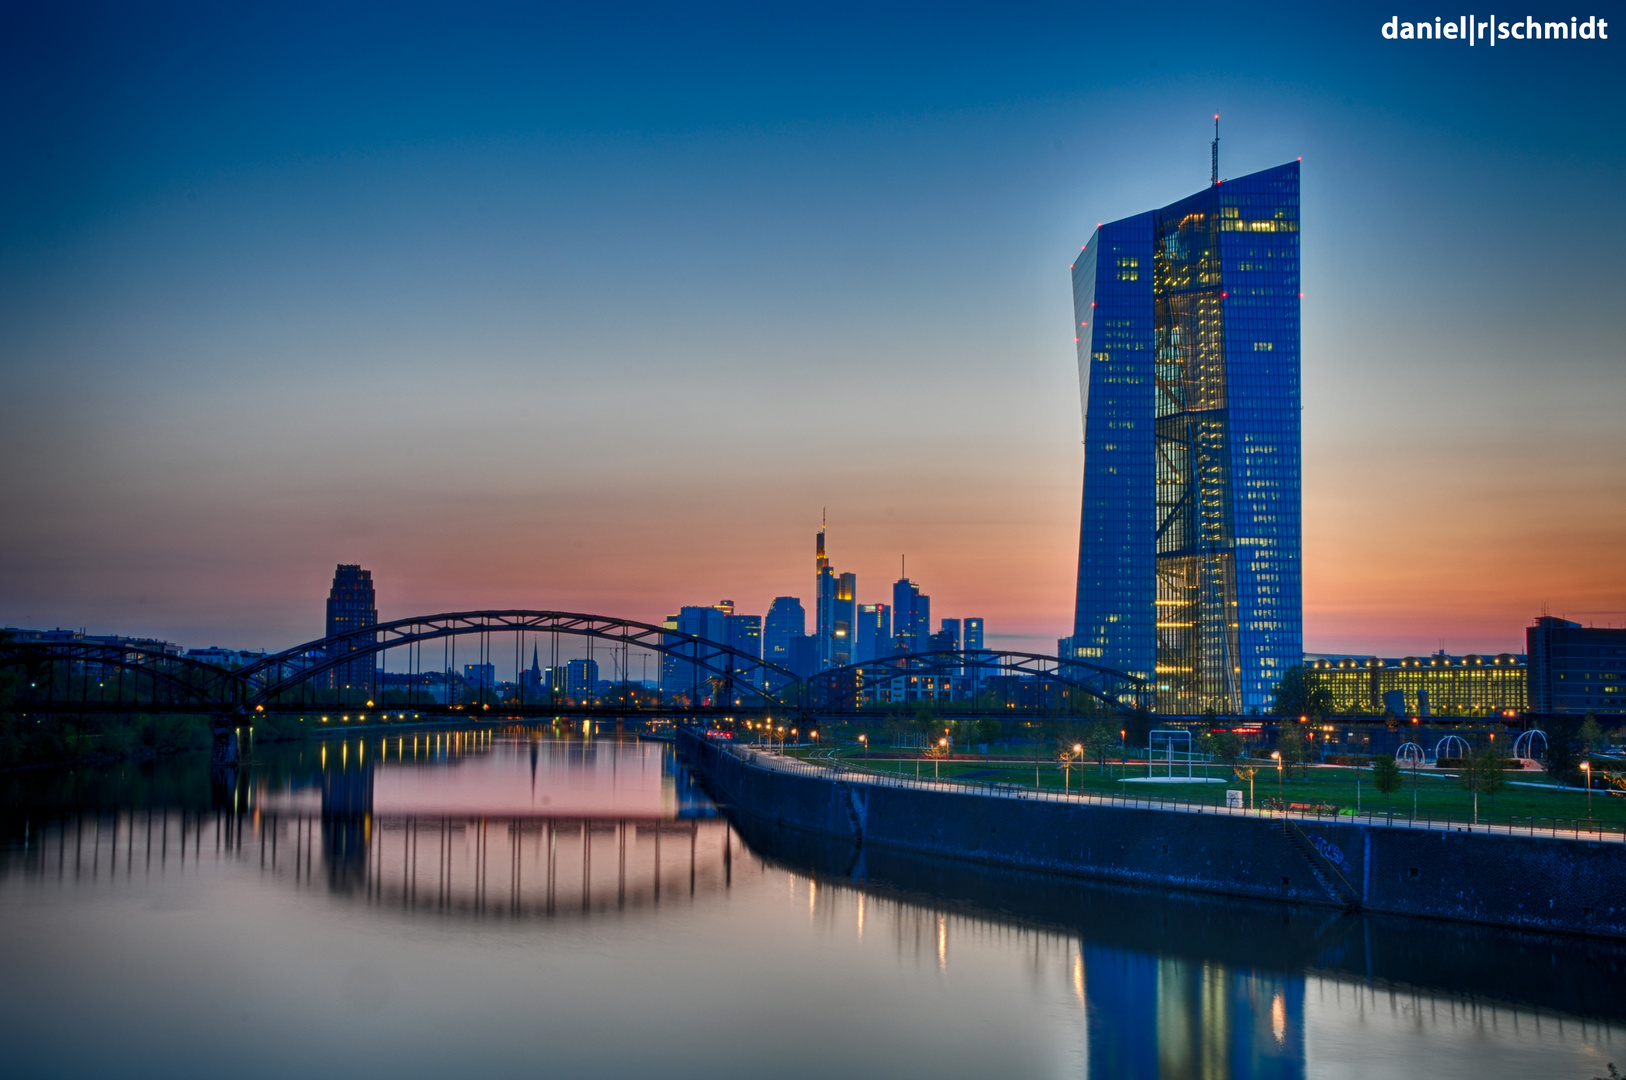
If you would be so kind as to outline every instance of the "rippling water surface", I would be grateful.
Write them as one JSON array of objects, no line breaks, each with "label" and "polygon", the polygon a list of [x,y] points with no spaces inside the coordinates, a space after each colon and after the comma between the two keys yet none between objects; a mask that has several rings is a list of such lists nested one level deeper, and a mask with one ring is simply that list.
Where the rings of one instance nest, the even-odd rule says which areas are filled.
[{"label": "rippling water surface", "polygon": [[0,1030],[8,1076],[809,1076],[1234,1078],[1257,1077],[1593,1077],[1626,1060],[1626,950],[1614,945],[1114,888],[858,850],[719,814],[664,743],[487,732],[438,733],[258,748],[252,765],[224,774],[190,759],[0,777],[4,832],[0,860]]}]

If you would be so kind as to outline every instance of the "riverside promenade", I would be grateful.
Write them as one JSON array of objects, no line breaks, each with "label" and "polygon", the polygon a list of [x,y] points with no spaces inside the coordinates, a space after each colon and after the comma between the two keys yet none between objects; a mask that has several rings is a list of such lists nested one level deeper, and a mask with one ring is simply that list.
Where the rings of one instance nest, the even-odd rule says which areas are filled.
[{"label": "riverside promenade", "polygon": [[973,862],[1153,886],[1626,940],[1626,844],[1619,833],[1398,820],[1303,815],[1161,799],[1038,792],[1021,788],[890,776],[794,759],[682,728],[677,741],[722,804],[774,824],[850,841],[859,860],[866,845]]}]

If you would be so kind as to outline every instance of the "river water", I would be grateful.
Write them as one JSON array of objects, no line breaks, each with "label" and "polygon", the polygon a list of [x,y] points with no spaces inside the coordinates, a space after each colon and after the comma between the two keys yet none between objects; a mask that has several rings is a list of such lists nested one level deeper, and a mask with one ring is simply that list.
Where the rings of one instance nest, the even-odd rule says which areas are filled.
[{"label": "river water", "polygon": [[252,764],[226,774],[192,758],[0,776],[0,1035],[7,1077],[511,1076],[538,1077],[1123,1077],[1127,1078],[1596,1077],[1626,1058],[1626,948],[1608,944],[1111,887],[863,851],[726,816],[661,742],[484,731],[410,734],[257,748]]}]

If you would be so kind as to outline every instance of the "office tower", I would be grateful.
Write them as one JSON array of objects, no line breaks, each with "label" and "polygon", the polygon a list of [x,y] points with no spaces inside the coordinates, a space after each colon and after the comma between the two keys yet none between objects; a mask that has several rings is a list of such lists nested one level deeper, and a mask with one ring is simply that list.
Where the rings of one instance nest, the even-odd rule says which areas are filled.
[{"label": "office tower", "polygon": [[816,635],[798,635],[790,639],[788,661],[785,666],[800,679],[808,679],[822,670],[819,655],[819,640]]},{"label": "office tower", "polygon": [[820,668],[843,665],[851,661],[853,645],[856,593],[856,574],[848,573],[838,575],[830,565],[825,546],[825,527],[822,523],[816,539],[815,582],[816,603],[814,636],[819,640]]},{"label": "office tower", "polygon": [[980,618],[968,618],[964,620],[963,637],[963,648],[967,651],[981,650],[984,646],[984,620]]},{"label": "office tower", "polygon": [[[326,608],[326,637],[375,626],[378,622],[374,588],[370,572],[355,564],[338,564]],[[370,654],[339,664],[329,671],[326,682],[329,689],[350,692],[349,696],[361,699],[373,696],[377,665],[374,654]],[[376,641],[376,637],[356,637],[346,642],[328,646],[328,657],[334,658],[364,649]]]},{"label": "office tower", "polygon": [[[729,614],[724,617],[724,644],[757,659],[762,659],[763,620],[761,616],[736,614]],[[760,680],[761,671],[753,665],[748,667],[748,661],[736,656],[731,658],[736,677],[755,686]]]},{"label": "office tower", "polygon": [[1598,716],[1617,717],[1626,711],[1626,629],[1584,627],[1577,622],[1541,615],[1527,631],[1528,674],[1528,699],[1530,711],[1543,715],[1583,715],[1590,712]]},{"label": "office tower", "polygon": [[578,704],[590,704],[595,696],[599,675],[599,669],[596,661],[589,659],[568,660],[565,669],[565,695]]},{"label": "office tower", "polygon": [[772,601],[763,625],[763,659],[782,667],[789,667],[791,639],[805,635],[805,611],[799,599],[794,597],[780,596]]},{"label": "office tower", "polygon": [[852,662],[855,641],[856,607],[856,575],[852,573],[842,573],[837,580],[832,606],[832,629],[829,659],[830,666],[842,666]]},{"label": "office tower", "polygon": [[1300,551],[1299,166],[1294,162],[1212,186],[1172,205],[1098,227],[1072,269],[1086,451],[1074,632],[1067,642],[1070,655],[1155,681],[1160,712],[1262,712],[1286,669],[1302,661]]},{"label": "office tower", "polygon": [[955,649],[961,648],[961,620],[955,619],[941,619],[940,624],[940,633],[949,635],[944,639],[951,642],[950,648]]},{"label": "office tower", "polygon": [[919,585],[904,577],[895,583],[893,589],[893,628],[896,651],[918,652],[927,650],[930,633],[930,597],[921,594]]},{"label": "office tower", "polygon": [[[683,656],[662,654],[662,692],[669,697],[682,697],[692,706],[710,698],[717,672],[731,670],[726,653],[670,635],[664,643],[682,650]],[[669,616],[663,624],[668,629],[721,645],[727,643],[726,613],[720,606],[684,606],[676,616]]]},{"label": "office tower", "polygon": [[884,656],[892,651],[891,607],[886,604],[864,604],[857,607],[854,655],[853,662],[864,662]]}]

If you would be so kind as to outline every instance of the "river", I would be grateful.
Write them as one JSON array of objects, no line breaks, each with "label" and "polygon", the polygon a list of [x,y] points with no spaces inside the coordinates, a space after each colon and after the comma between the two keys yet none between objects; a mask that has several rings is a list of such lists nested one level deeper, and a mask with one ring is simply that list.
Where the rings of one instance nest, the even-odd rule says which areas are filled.
[{"label": "river", "polygon": [[193,757],[0,775],[0,1031],[8,1077],[512,1076],[581,1077],[1101,1077],[1150,1078],[1559,1077],[1587,1080],[1626,1060],[1626,946],[1105,886],[862,851],[719,812],[665,742],[485,730],[408,733],[257,747],[250,764],[226,774]]}]

